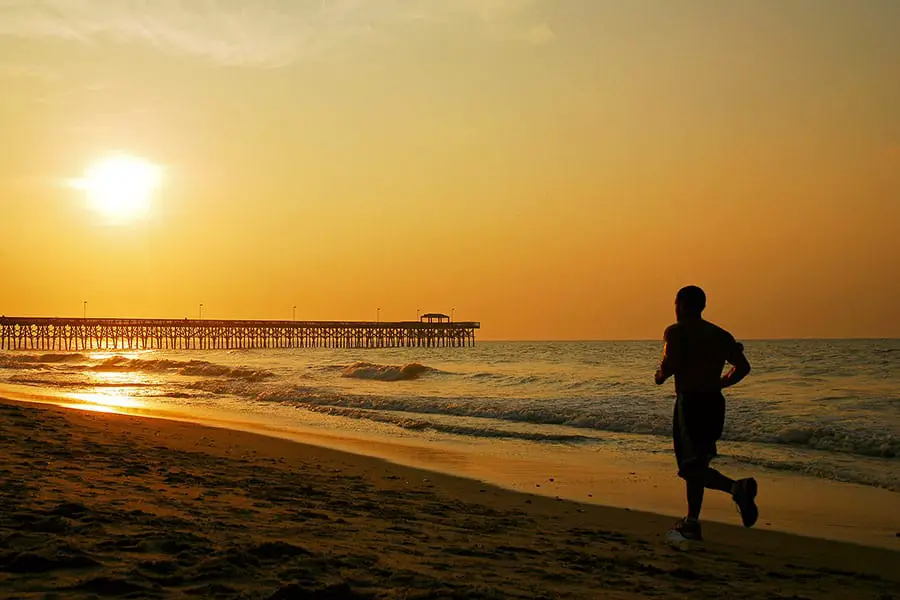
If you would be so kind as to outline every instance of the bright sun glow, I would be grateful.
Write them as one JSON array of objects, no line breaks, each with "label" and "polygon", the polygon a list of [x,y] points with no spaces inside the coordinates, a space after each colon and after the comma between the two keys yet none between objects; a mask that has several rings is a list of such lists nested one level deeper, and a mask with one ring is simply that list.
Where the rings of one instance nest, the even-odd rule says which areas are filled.
[{"label": "bright sun glow", "polygon": [[149,209],[153,193],[159,186],[162,180],[162,168],[142,159],[125,155],[120,155],[103,160],[90,168],[83,177],[72,182],[72,186],[85,192],[92,208],[109,218],[116,221],[128,220],[146,214]]}]

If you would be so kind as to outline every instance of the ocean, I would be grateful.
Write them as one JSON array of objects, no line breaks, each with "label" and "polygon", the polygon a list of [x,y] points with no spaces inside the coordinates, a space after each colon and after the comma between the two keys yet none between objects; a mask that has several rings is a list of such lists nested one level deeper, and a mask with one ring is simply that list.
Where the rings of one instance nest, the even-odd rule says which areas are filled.
[{"label": "ocean", "polygon": [[[475,348],[329,349],[215,351],[98,351],[75,354],[0,353],[0,396],[42,399],[88,409],[148,414],[187,415],[224,423],[250,423],[282,432],[300,428],[415,442],[422,446],[451,442],[457,446],[512,441],[513,452],[539,455],[550,448],[583,453],[610,448],[628,456],[671,454],[672,386],[654,386],[653,376],[661,351],[661,342],[481,342]],[[741,384],[727,391],[727,421],[719,452],[731,463],[900,491],[900,340],[800,340],[796,341],[749,341],[744,344],[754,372]]]}]

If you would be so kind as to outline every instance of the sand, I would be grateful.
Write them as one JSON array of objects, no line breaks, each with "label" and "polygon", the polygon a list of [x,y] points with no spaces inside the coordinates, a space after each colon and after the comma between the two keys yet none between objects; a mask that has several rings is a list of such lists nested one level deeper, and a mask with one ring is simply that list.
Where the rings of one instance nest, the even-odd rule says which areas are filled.
[{"label": "sand", "polygon": [[172,421],[0,401],[0,498],[0,598],[198,598],[624,598],[647,597],[796,598],[900,598],[900,551],[706,523],[706,541],[682,551],[668,545],[663,537],[672,517],[513,492],[471,480],[405,467],[375,458],[248,433]]},{"label": "sand", "polygon": [[[426,433],[410,435],[400,429],[374,431],[348,425],[347,420],[301,411],[288,420],[231,411],[219,405],[215,410],[166,406],[125,397],[100,395],[77,396],[24,386],[0,385],[0,397],[89,410],[107,410],[120,413],[192,422],[210,426],[251,432],[388,460],[398,464],[486,482],[507,489],[601,505],[681,517],[685,510],[683,482],[677,478],[669,442],[664,452],[624,450],[615,440],[615,434],[608,434],[610,443],[589,448],[577,444],[537,443],[500,438],[476,438]],[[760,482],[762,516],[756,528],[890,549],[900,551],[900,493],[884,489],[750,465],[729,458],[732,443],[725,442],[719,446],[723,452],[714,465],[733,478],[753,476]],[[730,524],[740,523],[734,506],[727,494],[709,493],[704,503],[703,520]]]}]

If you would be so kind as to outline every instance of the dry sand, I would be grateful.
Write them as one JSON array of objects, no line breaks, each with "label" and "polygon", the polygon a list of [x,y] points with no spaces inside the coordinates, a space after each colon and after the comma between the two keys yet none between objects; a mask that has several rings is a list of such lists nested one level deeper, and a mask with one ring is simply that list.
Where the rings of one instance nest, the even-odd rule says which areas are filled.
[{"label": "dry sand", "polygon": [[900,598],[900,552],[708,523],[705,542],[682,552],[669,547],[661,536],[671,524],[671,517],[527,495],[367,457],[248,433],[163,420],[5,402],[0,403],[0,496],[0,598],[186,597],[251,598],[618,598],[649,597],[792,598],[823,597]]}]

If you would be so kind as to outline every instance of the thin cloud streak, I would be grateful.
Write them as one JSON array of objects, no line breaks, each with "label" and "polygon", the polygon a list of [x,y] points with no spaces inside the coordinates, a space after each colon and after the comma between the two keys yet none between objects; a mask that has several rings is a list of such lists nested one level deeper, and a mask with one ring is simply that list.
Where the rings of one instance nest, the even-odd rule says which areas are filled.
[{"label": "thin cloud streak", "polygon": [[118,0],[0,0],[0,36],[94,44],[110,41],[146,45],[165,52],[197,57],[228,66],[279,67],[355,42],[368,40],[375,33],[402,25],[431,26],[467,24],[487,35],[515,42],[540,45],[553,40],[553,31],[539,19],[542,0],[381,0],[377,2],[358,0],[315,0],[241,2],[234,0],[156,0],[149,2]]}]

